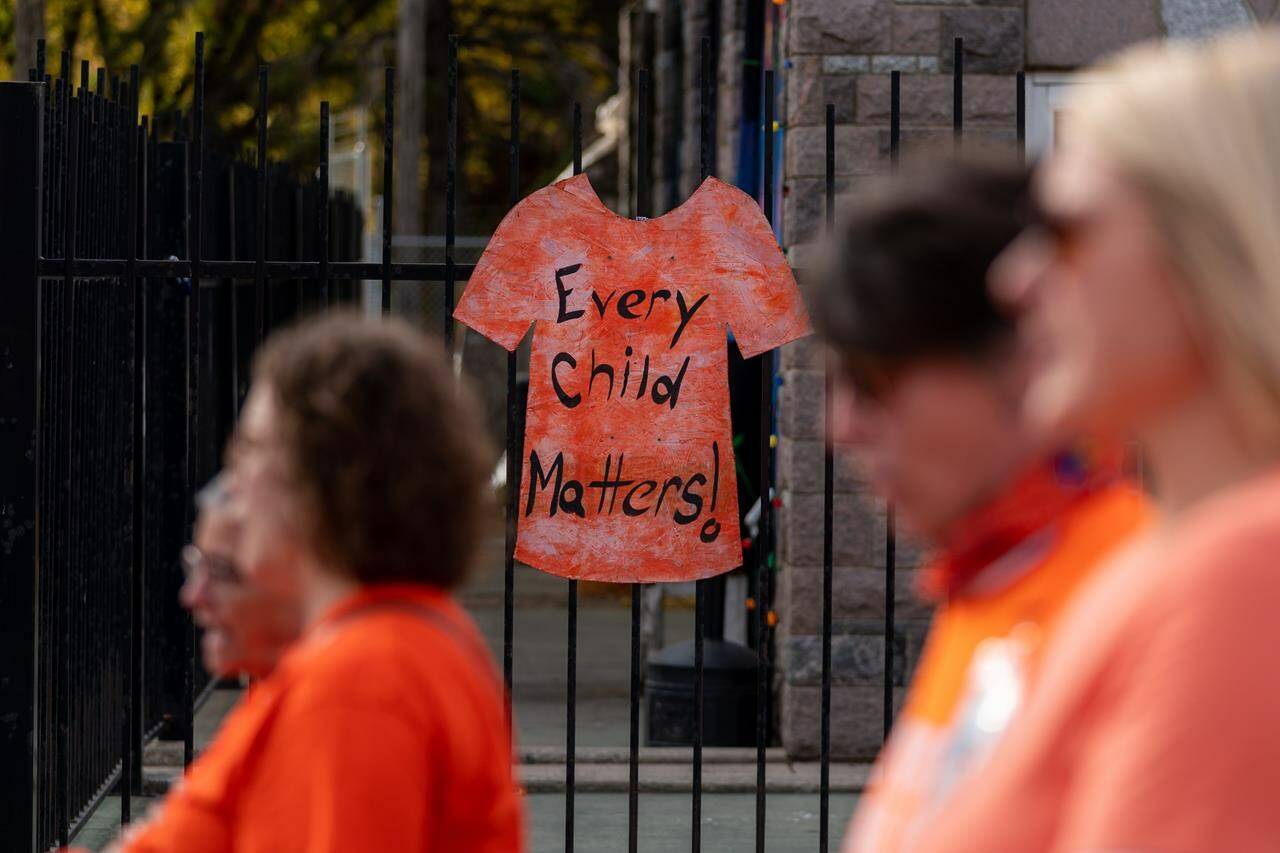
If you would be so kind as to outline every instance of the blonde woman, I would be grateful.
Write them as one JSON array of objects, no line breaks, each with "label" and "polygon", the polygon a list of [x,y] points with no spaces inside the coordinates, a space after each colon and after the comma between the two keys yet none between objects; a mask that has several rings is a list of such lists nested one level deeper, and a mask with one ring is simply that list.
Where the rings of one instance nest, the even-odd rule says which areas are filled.
[{"label": "blonde woman", "polygon": [[1280,417],[1280,35],[1263,31],[1199,46],[1140,47],[1123,54],[1103,69],[1108,83],[1091,88],[1073,105],[1067,140],[1038,176],[1037,196],[1048,225],[1019,239],[992,271],[992,287],[1018,311],[1026,339],[1039,350],[1039,366],[1026,401],[1026,414],[1046,433],[1111,430],[1138,438],[1165,518],[1099,573],[1076,600],[1043,652],[1041,677],[1022,712],[986,762],[959,784],[961,792],[939,811],[913,849],[931,851],[1280,851]]}]

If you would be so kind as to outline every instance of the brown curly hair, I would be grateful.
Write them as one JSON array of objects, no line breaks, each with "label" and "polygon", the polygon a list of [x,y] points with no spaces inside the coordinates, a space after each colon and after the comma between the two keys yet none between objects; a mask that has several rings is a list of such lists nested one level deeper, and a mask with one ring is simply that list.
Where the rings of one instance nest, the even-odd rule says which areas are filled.
[{"label": "brown curly hair", "polygon": [[303,534],[320,560],[362,583],[415,582],[451,589],[465,580],[492,497],[487,475],[495,457],[484,435],[480,412],[472,393],[451,374],[443,347],[403,321],[366,319],[354,313],[335,312],[273,334],[254,360],[253,380],[272,392],[287,474],[300,502]]}]

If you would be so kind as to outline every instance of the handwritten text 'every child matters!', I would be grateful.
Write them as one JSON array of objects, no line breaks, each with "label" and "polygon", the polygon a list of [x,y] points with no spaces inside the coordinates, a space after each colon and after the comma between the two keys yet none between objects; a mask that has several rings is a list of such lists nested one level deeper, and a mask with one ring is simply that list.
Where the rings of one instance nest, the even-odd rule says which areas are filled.
[{"label": "handwritten text 'every child matters!'", "polygon": [[[716,510],[719,488],[720,450],[717,442],[711,442],[710,475],[701,471],[672,474],[659,479],[626,479],[624,453],[605,455],[600,478],[586,482],[565,476],[563,451],[548,463],[532,450],[529,456],[529,480],[524,515],[529,517],[539,505],[539,493],[546,495],[546,512],[550,517],[562,512],[585,518],[588,512],[611,515],[620,511],[625,517],[668,514],[677,525],[690,525]],[[633,347],[625,346],[621,371],[611,362],[598,361],[594,347],[587,363],[568,352],[558,352],[551,361],[551,386],[560,404],[570,410],[599,394],[609,401],[633,395],[636,400],[650,399],[654,405],[675,410],[691,356],[686,355],[673,375],[650,370],[650,356],[645,354],[633,371]],[[708,298],[708,293],[691,300],[680,290],[657,289],[650,291],[638,288],[602,295],[592,292],[584,305],[573,299],[574,289],[568,279],[582,269],[579,263],[555,270],[558,305],[556,324],[576,321],[593,311],[603,320],[612,312],[623,321],[646,322],[655,311],[678,311],[678,322],[667,347],[674,351],[686,328]],[[715,518],[705,518],[699,532],[701,542],[715,542],[722,528]]]}]

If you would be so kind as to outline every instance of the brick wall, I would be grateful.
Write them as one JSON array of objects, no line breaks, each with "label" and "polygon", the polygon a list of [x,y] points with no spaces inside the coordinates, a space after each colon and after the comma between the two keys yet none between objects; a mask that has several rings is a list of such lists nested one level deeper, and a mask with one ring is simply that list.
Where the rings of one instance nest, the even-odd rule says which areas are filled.
[{"label": "brick wall", "polygon": [[[783,236],[793,262],[799,269],[812,265],[813,249],[825,225],[825,104],[835,105],[837,193],[854,193],[889,170],[889,72],[901,71],[903,149],[950,139],[952,120],[952,46],[955,35],[965,38],[965,138],[1014,140],[1015,74],[1023,65],[1026,17],[1023,2],[919,2],[904,0],[794,0],[786,5],[785,44]],[[778,640],[781,738],[795,758],[818,754],[821,670],[823,354],[813,341],[804,341],[783,350],[780,367],[778,482],[783,504],[779,521]],[[835,492],[833,629],[832,752],[836,758],[870,758],[882,743],[886,512],[838,459]],[[927,629],[928,611],[912,593],[920,553],[900,540],[895,591],[894,679],[898,704]]]}]

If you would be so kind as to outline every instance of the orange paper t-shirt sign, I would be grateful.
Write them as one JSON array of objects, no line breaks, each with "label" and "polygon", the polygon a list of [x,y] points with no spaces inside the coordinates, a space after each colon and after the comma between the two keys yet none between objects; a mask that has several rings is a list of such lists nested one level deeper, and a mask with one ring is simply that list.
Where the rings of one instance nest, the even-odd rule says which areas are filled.
[{"label": "orange paper t-shirt sign", "polygon": [[792,273],[760,208],[743,192],[709,177],[681,207],[653,220],[631,220],[614,214],[598,199],[584,174],[534,192],[505,216],[470,278],[454,317],[512,351],[534,323],[519,507],[516,558],[539,569],[569,578],[618,582],[690,580],[716,575],[742,564],[728,394],[726,330],[731,330],[747,358],[810,333],[809,325]]}]

